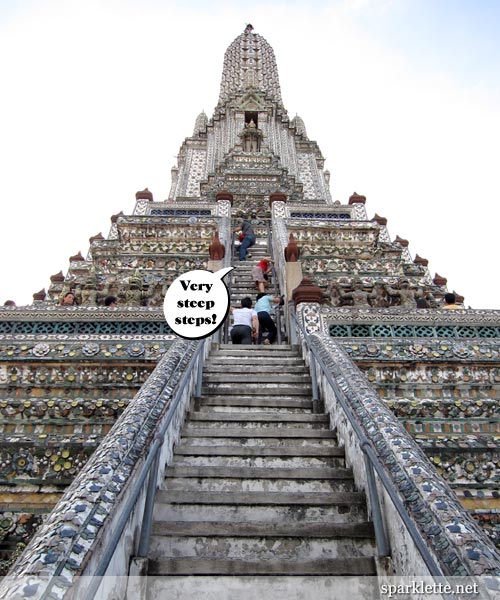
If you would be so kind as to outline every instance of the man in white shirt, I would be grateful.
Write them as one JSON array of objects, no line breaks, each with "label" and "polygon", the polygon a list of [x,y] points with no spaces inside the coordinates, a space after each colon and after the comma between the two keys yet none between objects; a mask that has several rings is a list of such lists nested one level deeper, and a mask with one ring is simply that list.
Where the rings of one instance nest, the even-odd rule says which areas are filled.
[{"label": "man in white shirt", "polygon": [[258,337],[259,323],[257,313],[252,308],[252,301],[250,297],[244,297],[241,301],[241,308],[235,308],[231,307],[231,312],[233,316],[233,324],[230,335],[233,344],[252,344],[252,337]]}]

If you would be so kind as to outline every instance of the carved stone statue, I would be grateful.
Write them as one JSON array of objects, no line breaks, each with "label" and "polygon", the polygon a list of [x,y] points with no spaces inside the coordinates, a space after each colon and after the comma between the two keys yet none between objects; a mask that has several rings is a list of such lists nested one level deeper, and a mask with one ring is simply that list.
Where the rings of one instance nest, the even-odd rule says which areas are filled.
[{"label": "carved stone statue", "polygon": [[140,305],[142,300],[143,292],[142,287],[142,279],[137,269],[129,280],[129,289],[125,293],[126,304],[133,305]]},{"label": "carved stone statue", "polygon": [[97,302],[97,292],[93,287],[89,286],[90,287],[84,286],[84,287],[82,291],[82,304],[89,305],[95,305]]},{"label": "carved stone statue", "polygon": [[148,306],[161,306],[163,303],[165,295],[162,283],[157,283],[154,287],[150,295]]},{"label": "carved stone statue", "polygon": [[416,303],[415,292],[410,288],[410,284],[408,280],[401,280],[399,289],[390,287],[391,286],[386,285],[385,288],[388,293],[395,296],[398,296],[400,300],[400,306],[410,308],[416,308]]},{"label": "carved stone statue", "polygon": [[371,295],[371,305],[376,308],[386,308],[389,304],[386,291],[384,284],[379,282],[375,284],[373,291]]},{"label": "carved stone statue", "polygon": [[370,307],[369,299],[373,295],[363,289],[363,282],[359,279],[355,279],[353,282],[353,290],[345,293],[337,283],[332,284],[331,289],[331,296],[333,294],[333,299],[338,302],[338,299],[343,300],[352,300],[353,306],[358,307]]},{"label": "carved stone statue", "polygon": [[255,123],[252,119],[249,123],[245,124],[245,129],[238,135],[242,140],[243,147],[244,151],[249,152],[260,152],[261,142],[263,135],[261,130],[257,128]]}]

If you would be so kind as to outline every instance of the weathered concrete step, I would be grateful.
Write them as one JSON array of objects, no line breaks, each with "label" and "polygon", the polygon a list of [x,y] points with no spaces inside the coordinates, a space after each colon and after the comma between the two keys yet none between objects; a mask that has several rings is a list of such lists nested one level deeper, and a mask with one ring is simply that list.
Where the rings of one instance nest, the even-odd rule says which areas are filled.
[{"label": "weathered concrete step", "polygon": [[166,477],[187,478],[204,478],[213,477],[218,478],[277,479],[281,478],[305,480],[334,480],[351,479],[353,475],[351,470],[340,466],[332,466],[319,465],[308,467],[299,467],[295,468],[285,467],[277,467],[271,468],[259,466],[250,466],[246,465],[234,466],[218,465],[220,466],[191,466],[177,465],[166,468]]},{"label": "weathered concrete step", "polygon": [[[162,521],[191,521],[232,522],[253,522],[278,523],[312,522],[323,523],[329,522],[344,523],[363,522],[367,520],[366,513],[366,505],[358,504],[327,504],[318,506],[298,505],[282,505],[260,504],[256,505],[238,504],[161,503],[156,500],[154,510],[155,519]],[[194,496],[193,492],[189,492],[190,498]]]},{"label": "weathered concrete step", "polygon": [[292,363],[280,364],[277,370],[278,363],[271,364],[267,361],[260,365],[245,365],[240,362],[233,364],[225,359],[218,364],[208,361],[205,363],[204,374],[208,375],[218,373],[230,374],[234,371],[240,373],[240,379],[242,367],[245,373],[254,372],[261,374],[271,374],[275,375],[278,371],[281,374],[285,373],[294,374],[310,374],[302,360]]},{"label": "weathered concrete step", "polygon": [[353,478],[339,479],[326,478],[322,479],[313,479],[267,478],[237,478],[231,477],[227,478],[219,477],[169,477],[165,481],[164,490],[190,491],[195,493],[214,492],[246,492],[317,493],[350,492],[355,491]]},{"label": "weathered concrete step", "polygon": [[[301,350],[299,346],[286,343],[282,343],[282,344],[263,347],[252,345],[251,348],[252,355],[265,351],[269,357],[276,355],[284,359],[288,357],[303,360]],[[240,349],[240,346],[232,344],[231,342],[230,342],[213,345],[210,356],[207,358],[210,360],[219,356],[236,356],[244,354]]]},{"label": "weathered concrete step", "polygon": [[323,423],[308,422],[303,420],[299,422],[288,422],[283,420],[270,422],[266,421],[259,421],[251,419],[247,421],[240,419],[236,421],[227,421],[217,420],[212,422],[207,420],[197,421],[190,421],[186,427],[192,432],[201,429],[213,429],[217,430],[234,429],[234,427],[239,427],[243,430],[250,430],[256,432],[263,430],[275,429],[284,430],[305,429],[309,430],[320,431],[326,427]]},{"label": "weathered concrete step", "polygon": [[311,395],[312,391],[312,387],[310,384],[298,383],[294,385],[285,383],[281,384],[277,383],[269,384],[264,387],[261,383],[252,383],[240,384],[228,382],[224,383],[213,383],[203,384],[202,391],[202,395],[216,394],[217,395],[227,394],[236,395],[255,395],[262,396],[277,395],[281,396],[298,395],[302,396]]},{"label": "weathered concrete step", "polygon": [[[276,356],[267,356],[263,354],[259,356],[252,356],[252,363],[245,364],[241,356],[225,355],[227,356],[216,356],[212,357],[205,362],[207,369],[219,367],[238,367],[252,373],[259,373],[261,368],[270,370],[276,373],[283,369],[286,373],[291,370],[304,368],[304,362],[302,358],[291,356],[283,356],[283,358]],[[264,348],[274,348],[275,345],[268,346],[264,345]]]},{"label": "weathered concrete step", "polygon": [[157,503],[192,504],[203,504],[255,505],[282,505],[289,506],[304,505],[308,506],[335,505],[364,505],[365,497],[363,493],[357,492],[322,493],[284,493],[274,492],[270,493],[262,492],[227,492],[207,492],[193,496],[192,492],[174,491],[159,491],[157,495]]},{"label": "weathered concrete step", "polygon": [[359,573],[349,576],[345,574],[302,575],[298,572],[292,574],[250,575],[187,575],[151,576],[147,578],[147,590],[149,599],[190,600],[297,600],[307,599],[316,600],[372,599],[379,598],[377,580],[372,577],[359,577]]},{"label": "weathered concrete step", "polygon": [[[252,269],[248,269],[237,273],[231,289],[231,299],[233,300],[239,296],[249,295],[254,301],[258,293],[258,289],[255,284],[251,272]],[[275,295],[275,286],[273,280],[265,286],[265,292]]]},{"label": "weathered concrete step", "polygon": [[[248,296],[252,299],[253,303],[255,303],[257,294],[259,293],[258,289],[253,282],[249,274],[245,280],[240,279],[237,284],[237,288],[233,287],[231,291],[231,305],[236,306],[241,303],[241,298]],[[265,289],[266,293],[276,295],[274,289],[274,285],[270,283]]]},{"label": "weathered concrete step", "polygon": [[261,415],[266,414],[273,414],[277,415],[282,414],[288,414],[307,415],[312,413],[312,405],[306,408],[286,406],[274,406],[270,407],[262,406],[233,406],[228,404],[226,405],[209,405],[201,406],[196,408],[197,412],[206,413],[224,414],[233,413],[257,414]]},{"label": "weathered concrete step", "polygon": [[[258,294],[258,290],[250,281],[245,285],[241,285],[238,290],[232,290],[231,295],[231,306],[238,307],[241,303],[241,299],[245,297],[249,297],[252,299],[252,303],[255,304],[256,300],[256,295]],[[272,291],[266,290],[268,293],[272,293]]]},{"label": "weathered concrete step", "polygon": [[374,538],[373,524],[369,522],[352,523],[320,523],[314,522],[272,523],[225,522],[221,523],[211,522],[192,522],[180,521],[174,522],[154,521],[152,535],[164,536],[162,535],[211,536],[267,537],[275,538],[280,537],[297,537],[320,538],[340,537],[361,538]]},{"label": "weathered concrete step", "polygon": [[[253,279],[251,275],[252,270],[261,257],[255,257],[255,262],[252,258],[252,261],[238,261],[236,269],[233,272],[233,284],[231,290],[232,294],[244,283],[253,283]],[[274,284],[272,287],[274,288]]]},{"label": "weathered concrete step", "polygon": [[208,409],[216,407],[237,407],[254,408],[284,409],[288,408],[295,409],[312,409],[312,400],[306,396],[304,398],[292,397],[269,398],[267,397],[239,397],[229,398],[225,396],[218,397],[214,395],[209,397],[202,397],[200,400],[200,410]]},{"label": "weathered concrete step", "polygon": [[[233,280],[231,291],[231,297],[232,299],[243,292],[250,290],[248,294],[253,298],[258,292],[251,274],[253,267],[249,267],[249,268],[238,270]],[[271,280],[265,288],[271,293],[273,293],[275,288],[273,280],[272,282]]]},{"label": "weathered concrete step", "polygon": [[266,429],[262,428],[223,428],[190,427],[188,423],[184,428],[182,432],[182,436],[191,437],[245,438],[297,438],[301,439],[306,438],[323,438],[336,439],[336,435],[333,431],[324,429],[282,428],[270,427]]},{"label": "weathered concrete step", "polygon": [[199,421],[204,422],[216,422],[220,423],[227,422],[233,422],[278,423],[309,423],[329,425],[329,416],[322,414],[292,413],[254,412],[250,413],[244,412],[235,412],[197,411],[190,414],[190,423]]},{"label": "weathered concrete step", "polygon": [[213,373],[207,372],[203,374],[203,380],[205,384],[233,382],[240,384],[246,381],[253,374],[258,380],[258,385],[263,386],[281,384],[289,385],[293,383],[306,384],[311,381],[309,373],[295,373],[287,372],[284,374],[281,372],[260,372],[257,370],[247,369],[243,367],[239,372],[232,373],[229,370],[225,373]]},{"label": "weathered concrete step", "polygon": [[[238,268],[234,275],[233,282],[231,289],[231,298],[236,293],[242,288],[249,286],[253,286],[253,291],[252,295],[257,293],[257,289],[255,286],[253,278],[251,274],[254,266],[255,265],[251,263]],[[266,286],[267,289],[271,290],[271,292],[275,290],[274,282],[271,277]]]},{"label": "weathered concrete step", "polygon": [[219,448],[221,447],[236,448],[247,448],[252,452],[257,454],[268,448],[276,448],[279,454],[279,449],[286,453],[290,450],[292,456],[295,450],[299,456],[301,449],[315,449],[332,448],[332,455],[344,455],[343,450],[339,449],[335,436],[327,438],[272,438],[268,437],[254,438],[242,438],[236,437],[232,438],[202,437],[193,437],[181,439],[180,444],[175,448],[185,446],[192,447],[203,446]]},{"label": "weathered concrete step", "polygon": [[[299,349],[297,346],[288,344],[281,344],[283,345],[266,347],[265,351],[269,354],[289,354],[295,356],[299,356]],[[233,353],[246,354],[245,349],[241,349],[241,346],[236,346],[229,343],[222,343],[213,351],[214,355],[225,353]],[[251,346],[252,357],[262,351],[262,348],[258,346]]]},{"label": "weathered concrete step", "polygon": [[253,456],[257,455],[264,456],[330,456],[344,457],[344,450],[336,446],[310,447],[302,447],[298,445],[285,447],[282,445],[270,445],[266,447],[250,447],[241,445],[241,440],[238,446],[218,445],[220,446],[208,445],[204,446],[185,443],[176,447],[175,456],[188,455],[211,456],[215,454],[222,456]]},{"label": "weathered concrete step", "polygon": [[232,273],[233,279],[232,292],[236,286],[237,289],[239,283],[242,279],[250,281],[251,279],[251,272],[252,270],[260,260],[262,258],[266,256],[265,252],[260,252],[253,254],[250,260],[242,261],[237,260],[234,264],[235,268]]},{"label": "weathered concrete step", "polygon": [[279,563],[285,561],[316,560],[335,559],[365,556],[373,553],[373,542],[371,538],[322,537],[318,538],[290,537],[247,537],[233,536],[222,539],[218,536],[191,536],[170,534],[164,536],[152,535],[150,542],[149,557],[153,559],[159,558],[164,559],[180,557],[213,560],[223,559],[228,560],[257,561]]},{"label": "weathered concrete step", "polygon": [[279,370],[282,366],[287,368],[295,366],[303,367],[304,363],[303,358],[287,352],[280,355],[279,351],[275,352],[272,349],[281,347],[277,344],[268,345],[263,344],[259,345],[234,345],[233,348],[254,349],[256,350],[248,350],[252,353],[246,356],[239,350],[229,354],[229,350],[217,355],[212,355],[207,363],[213,365],[217,364],[222,365],[235,365],[239,366],[243,369],[249,369],[253,371],[258,371],[260,366],[268,366],[275,367]]},{"label": "weathered concrete step", "polygon": [[[271,345],[231,345],[226,349],[213,351],[208,360],[214,362],[218,362],[222,364],[224,360],[233,361],[245,367],[252,366],[255,364],[285,364],[288,362],[304,364],[303,358],[298,354],[289,350],[281,351],[282,345],[276,343]],[[245,348],[249,350],[249,355],[244,353]]]},{"label": "weathered concrete step", "polygon": [[214,454],[210,456],[186,455],[175,456],[172,467],[232,467],[265,468],[271,471],[275,469],[303,469],[337,467],[344,467],[344,461],[342,457],[320,456],[261,456],[257,454],[253,456],[227,456]]},{"label": "weathered concrete step", "polygon": [[[243,286],[237,291],[232,290],[231,297],[231,304],[234,308],[241,304],[241,299],[245,297],[249,297],[252,299],[252,303],[255,304],[257,298],[256,297],[258,293],[258,288],[249,282],[248,281],[248,285],[244,287]],[[270,294],[274,295],[272,288],[267,288],[265,291]],[[273,312],[274,315],[274,309]]]},{"label": "weathered concrete step", "polygon": [[237,255],[232,266],[234,266],[233,277],[237,276],[240,273],[244,273],[251,270],[261,259],[269,255],[268,250],[261,248],[256,249],[253,246],[252,249],[247,255],[247,259],[242,261],[239,260]]},{"label": "weathered concrete step", "polygon": [[[239,274],[238,277],[237,286],[232,288],[231,293],[231,305],[234,307],[239,306],[243,297],[248,296],[252,299],[253,305],[257,300],[257,295],[259,291],[253,280],[249,270],[248,274]],[[274,296],[278,296],[274,283],[270,283],[265,286],[265,292]],[[274,311],[278,306],[277,304],[273,304],[272,311]]]},{"label": "weathered concrete step", "polygon": [[256,575],[272,574],[277,575],[315,575],[319,574],[340,575],[376,575],[375,561],[373,557],[349,557],[336,559],[304,560],[300,561],[294,560],[277,562],[267,561],[259,561],[255,562],[239,560],[227,560],[223,559],[211,560],[191,558],[167,559],[154,559],[149,562],[149,575],[179,575],[222,574],[233,575],[237,574]]}]

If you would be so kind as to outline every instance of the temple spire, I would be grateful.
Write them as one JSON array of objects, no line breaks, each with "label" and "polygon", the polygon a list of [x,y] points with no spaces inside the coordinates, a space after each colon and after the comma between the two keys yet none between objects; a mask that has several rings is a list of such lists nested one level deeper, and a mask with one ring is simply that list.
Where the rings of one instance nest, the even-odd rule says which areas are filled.
[{"label": "temple spire", "polygon": [[224,105],[228,100],[243,94],[250,89],[262,92],[272,100],[282,106],[282,102],[276,61],[273,49],[263,37],[253,32],[253,26],[248,24],[243,33],[238,36],[227,49],[225,54],[219,100],[219,105]]}]

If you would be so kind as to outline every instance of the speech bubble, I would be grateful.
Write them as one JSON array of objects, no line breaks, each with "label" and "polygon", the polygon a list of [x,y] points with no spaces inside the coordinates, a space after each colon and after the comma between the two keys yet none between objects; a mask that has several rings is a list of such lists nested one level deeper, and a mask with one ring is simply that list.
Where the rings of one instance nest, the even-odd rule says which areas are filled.
[{"label": "speech bubble", "polygon": [[230,304],[229,292],[225,284],[221,279],[235,268],[229,266],[214,273],[206,270],[193,270],[178,276],[171,284],[166,293],[163,306],[166,321],[174,333],[186,339],[201,339],[212,335],[223,323],[228,313]]}]

